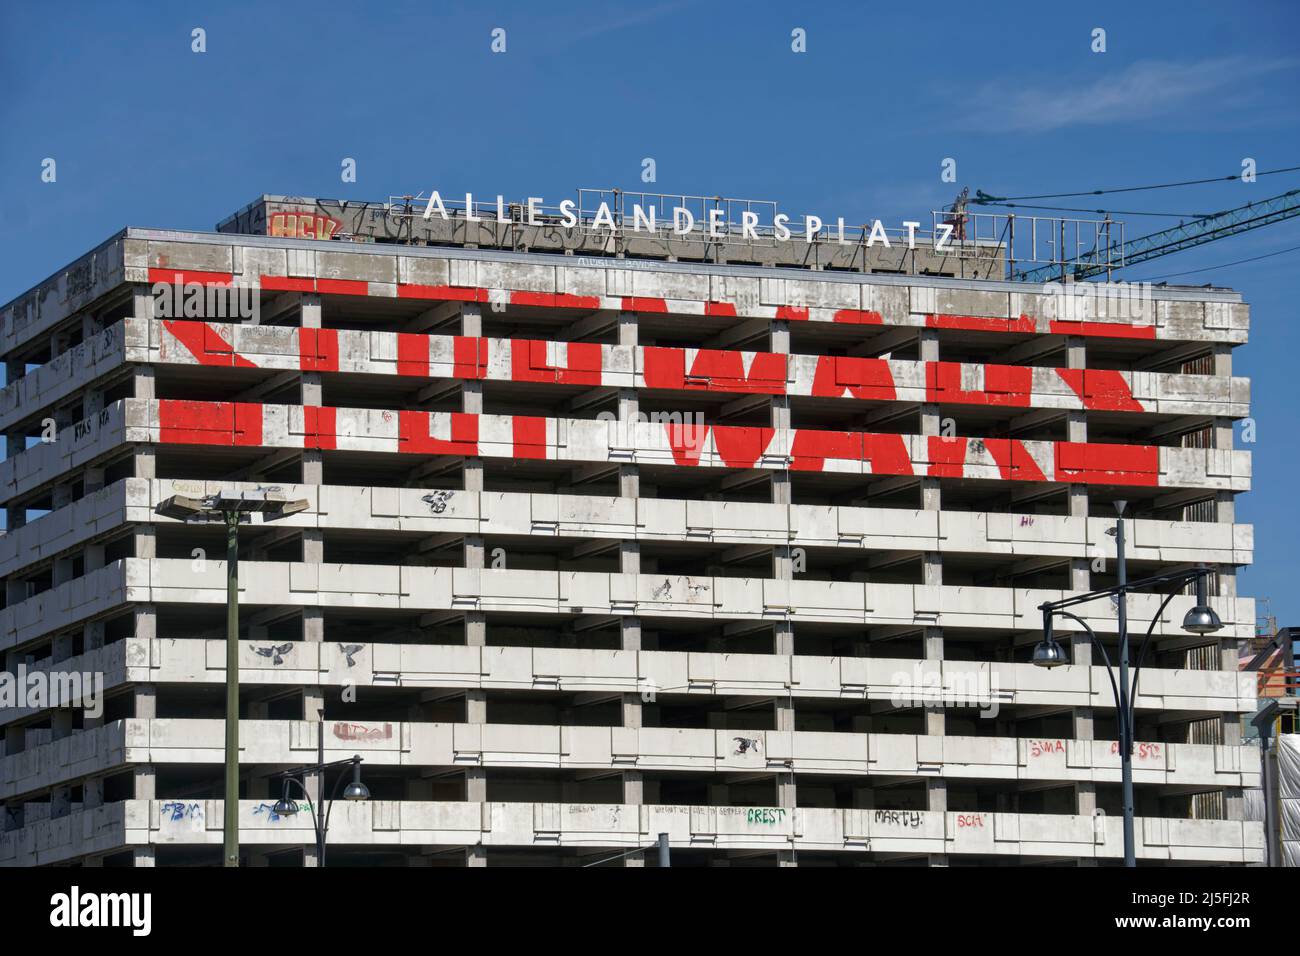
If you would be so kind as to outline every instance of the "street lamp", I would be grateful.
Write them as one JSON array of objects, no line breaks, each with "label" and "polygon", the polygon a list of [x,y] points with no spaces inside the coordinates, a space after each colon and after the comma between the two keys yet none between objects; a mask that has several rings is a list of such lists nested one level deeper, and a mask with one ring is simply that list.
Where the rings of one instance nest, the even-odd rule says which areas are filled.
[{"label": "street lamp", "polygon": [[370,791],[360,780],[360,766],[362,759],[358,754],[348,759],[296,768],[276,775],[283,778],[282,797],[273,807],[274,814],[285,816],[293,816],[301,809],[289,796],[290,783],[296,784],[310,805],[310,797],[301,778],[308,775],[319,775],[321,779],[318,804],[312,808],[312,817],[316,838],[318,866],[323,867],[325,863],[326,841],[332,804],[338,797],[339,786],[346,777],[347,773],[341,773],[336,780],[328,805],[325,798],[324,775],[326,771],[337,767],[352,766],[351,782],[343,789],[342,798],[349,801],[365,801],[370,799]]},{"label": "street lamp", "polygon": [[[1207,579],[1212,572],[1204,566],[1128,582],[1127,575],[1123,513],[1127,502],[1120,500],[1115,503],[1118,515],[1115,528],[1107,532],[1117,539],[1117,586],[1039,605],[1043,615],[1043,637],[1033,650],[1032,663],[1049,669],[1067,663],[1066,652],[1053,637],[1053,615],[1068,618],[1081,626],[1101,655],[1111,683],[1116,706],[1118,743],[1121,759],[1125,867],[1135,867],[1134,802],[1131,759],[1134,740],[1134,711],[1140,672],[1155,625],[1178,590],[1168,593],[1152,619],[1140,646],[1131,686],[1129,680],[1129,641],[1127,615],[1127,593],[1168,584],[1181,585],[1195,580],[1196,604],[1185,615],[1182,628],[1192,633],[1203,635],[1219,631],[1223,626],[1218,616],[1208,604]],[[1103,647],[1086,620],[1064,609],[1100,598],[1117,597],[1119,642],[1118,678]]]},{"label": "street lamp", "polygon": [[260,512],[265,522],[305,511],[310,503],[304,499],[288,500],[275,491],[258,489],[242,491],[223,491],[200,498],[175,495],[164,500],[154,509],[159,515],[188,523],[225,522],[227,544],[227,622],[224,821],[223,862],[226,867],[238,867],[238,712],[239,690],[238,639],[238,527],[242,516]]}]

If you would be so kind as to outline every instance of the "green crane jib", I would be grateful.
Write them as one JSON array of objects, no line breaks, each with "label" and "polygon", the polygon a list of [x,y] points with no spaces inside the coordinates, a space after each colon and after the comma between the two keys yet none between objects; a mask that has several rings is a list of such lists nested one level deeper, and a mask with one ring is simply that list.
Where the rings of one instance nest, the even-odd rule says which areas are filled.
[{"label": "green crane jib", "polygon": [[1046,282],[1059,278],[1063,271],[1078,281],[1105,274],[1112,269],[1131,266],[1203,244],[1252,230],[1300,215],[1300,188],[1274,197],[1215,214],[1086,254],[1073,264],[1053,264],[1013,273],[1013,279],[1029,282]]}]

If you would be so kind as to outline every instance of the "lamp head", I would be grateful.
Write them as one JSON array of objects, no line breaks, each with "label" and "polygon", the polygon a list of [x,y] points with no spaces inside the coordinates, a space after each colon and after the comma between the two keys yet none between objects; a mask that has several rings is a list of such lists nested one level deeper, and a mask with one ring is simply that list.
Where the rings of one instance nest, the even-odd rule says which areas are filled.
[{"label": "lamp head", "polygon": [[1187,612],[1182,625],[1183,629],[1191,633],[1202,635],[1214,633],[1222,629],[1223,625],[1217,614],[1207,605],[1197,605]]},{"label": "lamp head", "polygon": [[1196,604],[1186,613],[1182,626],[1184,630],[1194,634],[1202,635],[1214,633],[1222,629],[1223,625],[1217,614],[1208,604],[1208,570],[1196,577]]},{"label": "lamp head", "polygon": [[361,759],[359,755],[354,755],[352,761],[353,779],[345,788],[342,795],[345,800],[354,801],[365,801],[370,799],[370,792],[360,779],[360,769]]},{"label": "lamp head", "polygon": [[365,801],[371,798],[370,792],[366,786],[362,783],[354,781],[346,786],[343,792],[343,799],[351,801]]},{"label": "lamp head", "polygon": [[1047,668],[1052,668],[1064,665],[1069,663],[1065,649],[1057,642],[1049,637],[1040,642],[1035,646],[1032,657],[1032,663],[1036,666]]},{"label": "lamp head", "polygon": [[1045,607],[1043,611],[1043,638],[1034,648],[1031,660],[1036,667],[1052,668],[1069,663],[1065,649],[1053,637],[1053,621],[1052,612]]}]

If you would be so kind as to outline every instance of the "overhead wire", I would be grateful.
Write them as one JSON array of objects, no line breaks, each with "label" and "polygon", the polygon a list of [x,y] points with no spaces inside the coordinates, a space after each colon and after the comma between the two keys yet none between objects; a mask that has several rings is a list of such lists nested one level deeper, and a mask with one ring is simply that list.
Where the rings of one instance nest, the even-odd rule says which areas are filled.
[{"label": "overhead wire", "polygon": [[1003,202],[989,202],[980,203],[985,206],[998,206],[1008,208],[1036,209],[1054,211],[1063,211],[1104,215],[1146,216],[1174,218],[1196,221],[1213,217],[1220,213],[1182,213],[1103,209],[1090,209],[1079,207],[1065,207]]},{"label": "overhead wire", "polygon": [[[1239,180],[1242,176],[1239,172],[1227,176],[1148,185],[1045,194],[1018,196],[996,196],[984,193],[981,189],[976,191],[976,197],[970,202],[981,205],[997,202],[1004,202],[1020,200],[1065,198],[1142,191]],[[1254,177],[1300,171],[1300,166],[1289,167],[1255,172]]]},{"label": "overhead wire", "polygon": [[1150,277],[1134,281],[1140,281],[1147,282],[1172,278],[1220,269],[1236,265],[1258,261],[1300,250],[1300,244],[1270,253],[1206,267],[1181,272]]}]

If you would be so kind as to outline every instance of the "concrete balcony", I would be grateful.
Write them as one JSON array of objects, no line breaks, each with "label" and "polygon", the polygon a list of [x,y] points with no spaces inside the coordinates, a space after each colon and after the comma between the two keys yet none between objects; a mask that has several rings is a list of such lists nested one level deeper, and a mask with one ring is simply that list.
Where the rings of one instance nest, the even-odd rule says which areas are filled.
[{"label": "concrete balcony", "polygon": [[1225,376],[1032,367],[986,363],[927,362],[824,355],[578,343],[537,339],[475,338],[342,329],[323,331],[218,321],[123,319],[0,390],[0,428],[8,428],[133,363],[178,367],[255,368],[267,371],[322,371],[316,336],[328,338],[329,371],[370,375],[697,392],[933,403],[1017,409],[1055,409],[1243,418],[1249,414],[1249,379]]},{"label": "concrete balcony", "polygon": [[[659,833],[667,833],[673,850],[750,851],[847,851],[881,861],[929,854],[1115,860],[1122,858],[1122,821],[1119,817],[846,809],[593,804],[372,801],[334,805],[329,837],[331,847],[453,848],[480,845],[490,848],[574,848],[618,851],[651,846]],[[0,866],[48,865],[139,847],[220,847],[224,806],[217,800],[128,800],[91,809],[74,808],[68,816],[37,821],[0,835]],[[1256,863],[1264,861],[1263,824],[1249,822],[1138,818],[1135,829],[1137,859],[1149,862]],[[273,800],[248,800],[239,802],[240,845],[262,848],[312,846],[315,839],[308,813],[282,817],[273,812]]]},{"label": "concrete balcony", "polygon": [[166,400],[122,399],[60,431],[52,442],[41,443],[0,462],[0,487],[8,500],[30,494],[133,443],[199,448],[282,449],[463,457],[582,464],[634,464],[680,468],[759,470],[1039,483],[1112,485],[1139,488],[1247,491],[1251,483],[1251,452],[1228,449],[935,436],[810,429],[636,422],[391,410]]},{"label": "concrete balcony", "polygon": [[[336,642],[293,642],[287,652],[266,654],[267,642],[240,641],[240,681],[242,686],[424,688],[502,691],[533,690],[696,698],[792,696],[803,699],[891,702],[898,706],[920,706],[928,702],[959,708],[1046,707],[1091,707],[1106,713],[1114,708],[1111,686],[1104,668],[1069,665],[1047,671],[1026,663],[690,652],[413,644],[363,644],[345,649]],[[128,684],[220,685],[225,681],[225,641],[128,638],[55,664],[47,659],[29,666],[28,673],[53,671],[102,674],[106,692]],[[1253,713],[1256,708],[1255,676],[1231,671],[1143,668],[1135,705],[1139,712]],[[7,708],[0,726],[34,716],[35,709]]]},{"label": "concrete balcony", "polygon": [[[280,485],[286,498],[308,500],[308,510],[277,522],[276,527],[421,534],[525,536],[542,539],[574,538],[698,544],[766,544],[857,551],[933,551],[956,554],[1093,559],[1113,550],[1110,519],[1028,514],[694,500],[378,487]],[[0,574],[10,574],[83,545],[128,524],[176,524],[154,513],[157,504],[173,494],[200,497],[222,490],[259,487],[254,482],[124,479],[0,536]],[[1242,524],[1135,519],[1128,524],[1129,560],[1173,563],[1206,562],[1239,566],[1253,562],[1254,527]]]},{"label": "concrete balcony", "polygon": [[[369,765],[446,770],[470,767],[726,774],[769,773],[862,777],[1000,781],[1119,783],[1120,759],[1115,741],[834,732],[517,724],[420,723],[334,719],[322,723],[286,720],[240,720],[240,764],[272,768],[312,763],[322,742],[327,762],[361,753]],[[221,765],[224,753],[224,720],[159,718],[122,720],[48,741],[48,731],[32,731],[34,747],[0,759],[0,796],[6,799],[133,765]],[[1138,741],[1132,757],[1135,784],[1206,789],[1253,787],[1260,785],[1259,755],[1256,748]]]},{"label": "concrete balcony", "polygon": [[1101,335],[1152,340],[1245,342],[1249,323],[1248,310],[1235,293],[1157,289],[1120,322],[1105,315],[1104,291],[1058,297],[1022,283],[835,272],[797,273],[791,269],[566,257],[520,254],[484,249],[418,248],[378,244],[341,246],[332,242],[179,232],[129,228],[0,309],[0,353],[21,347],[127,283],[242,282],[269,291],[298,291],[365,296],[389,300],[462,301],[571,310],[576,317],[609,308],[674,314],[893,326],[963,325],[980,331]]},{"label": "concrete balcony", "polygon": [[[240,605],[264,605],[383,609],[395,611],[466,611],[656,617],[690,620],[848,624],[871,627],[955,627],[1036,633],[1041,627],[1040,605],[1075,593],[1063,590],[920,585],[733,577],[300,563],[241,561]],[[0,650],[18,646],[135,602],[219,605],[226,602],[225,564],[211,560],[125,558],[0,610]],[[1254,600],[1224,596],[1213,601],[1224,626],[1218,637],[1244,639],[1254,635]],[[1152,633],[1182,637],[1181,622],[1195,598],[1181,595],[1172,598]],[[1116,608],[1105,601],[1088,606],[1088,620],[1097,634],[1117,634]],[[1163,598],[1156,594],[1130,595],[1129,614],[1133,621],[1152,620]],[[1060,624],[1058,635],[1078,628]]]}]

